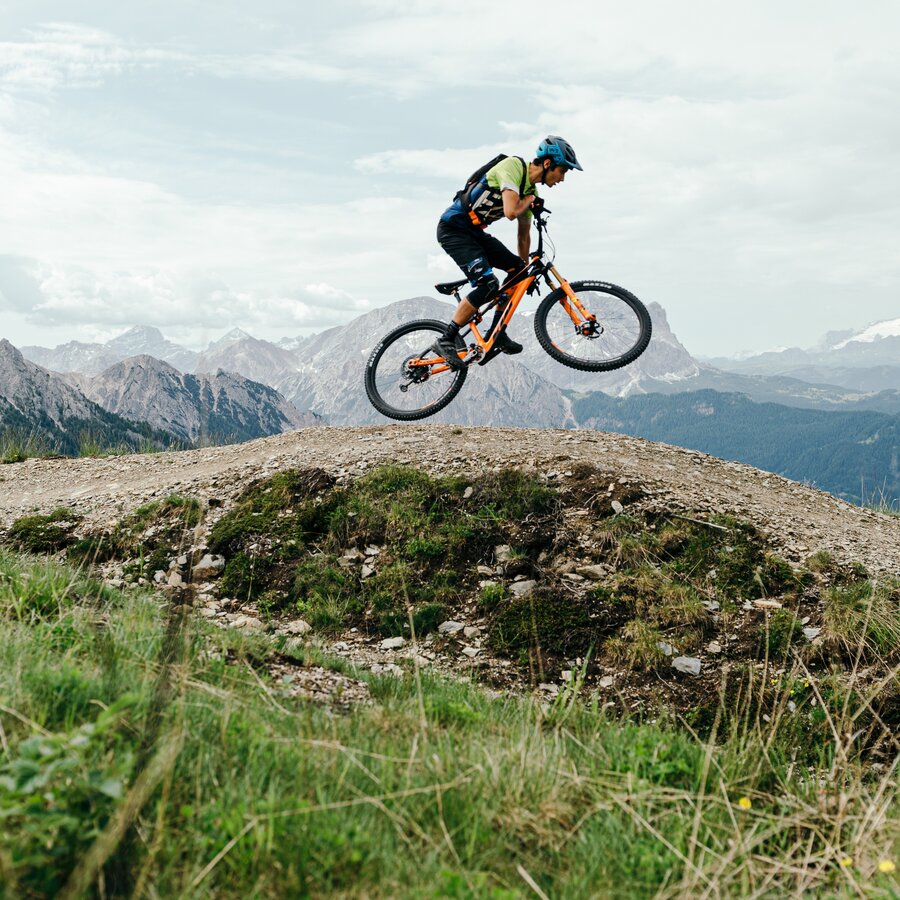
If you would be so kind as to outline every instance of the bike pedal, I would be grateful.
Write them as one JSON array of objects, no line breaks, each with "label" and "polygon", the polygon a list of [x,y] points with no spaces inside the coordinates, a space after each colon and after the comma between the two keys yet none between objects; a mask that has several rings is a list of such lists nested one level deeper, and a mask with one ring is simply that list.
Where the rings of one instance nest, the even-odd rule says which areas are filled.
[{"label": "bike pedal", "polygon": [[495,345],[490,349],[478,363],[479,366],[483,366],[496,356],[500,354],[502,351],[499,347]]}]

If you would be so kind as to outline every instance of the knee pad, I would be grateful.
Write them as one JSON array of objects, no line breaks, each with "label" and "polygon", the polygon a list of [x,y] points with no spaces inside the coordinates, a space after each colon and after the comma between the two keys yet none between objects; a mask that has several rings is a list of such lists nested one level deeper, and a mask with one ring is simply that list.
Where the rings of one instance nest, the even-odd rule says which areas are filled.
[{"label": "knee pad", "polygon": [[464,265],[464,271],[472,287],[476,287],[479,281],[486,276],[488,276],[492,273],[492,269],[490,265],[484,257],[479,257]]},{"label": "knee pad", "polygon": [[482,304],[499,288],[500,284],[498,280],[490,269],[488,273],[479,278],[474,285],[474,288],[467,297],[468,302],[477,307]]}]

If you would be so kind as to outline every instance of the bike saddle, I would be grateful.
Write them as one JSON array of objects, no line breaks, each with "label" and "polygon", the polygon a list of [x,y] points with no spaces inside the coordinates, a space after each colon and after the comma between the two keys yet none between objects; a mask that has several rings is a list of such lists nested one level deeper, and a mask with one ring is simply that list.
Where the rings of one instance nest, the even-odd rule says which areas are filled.
[{"label": "bike saddle", "polygon": [[435,288],[440,294],[449,295],[459,288],[468,283],[468,280],[465,278],[459,281],[446,283],[436,284]]}]

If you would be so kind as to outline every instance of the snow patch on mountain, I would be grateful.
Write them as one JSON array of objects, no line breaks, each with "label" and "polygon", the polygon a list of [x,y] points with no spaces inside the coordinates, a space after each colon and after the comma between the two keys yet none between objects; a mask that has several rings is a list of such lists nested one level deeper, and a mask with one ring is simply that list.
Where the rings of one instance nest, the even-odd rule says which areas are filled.
[{"label": "snow patch on mountain", "polygon": [[842,349],[851,343],[870,343],[884,338],[895,337],[900,337],[900,318],[886,320],[874,323],[862,331],[834,345],[834,349],[838,350]]}]

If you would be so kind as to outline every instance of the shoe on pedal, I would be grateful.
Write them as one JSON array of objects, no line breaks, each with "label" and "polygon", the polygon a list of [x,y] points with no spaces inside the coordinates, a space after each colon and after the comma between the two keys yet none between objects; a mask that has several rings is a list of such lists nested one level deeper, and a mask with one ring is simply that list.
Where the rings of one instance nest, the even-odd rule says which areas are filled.
[{"label": "shoe on pedal", "polygon": [[431,349],[438,355],[442,356],[449,368],[455,371],[461,370],[466,367],[458,353],[458,348],[454,339],[445,336],[440,338],[432,345]]},{"label": "shoe on pedal", "polygon": [[523,345],[513,340],[503,330],[497,337],[494,342],[494,347],[504,354],[514,355],[523,351]]}]

